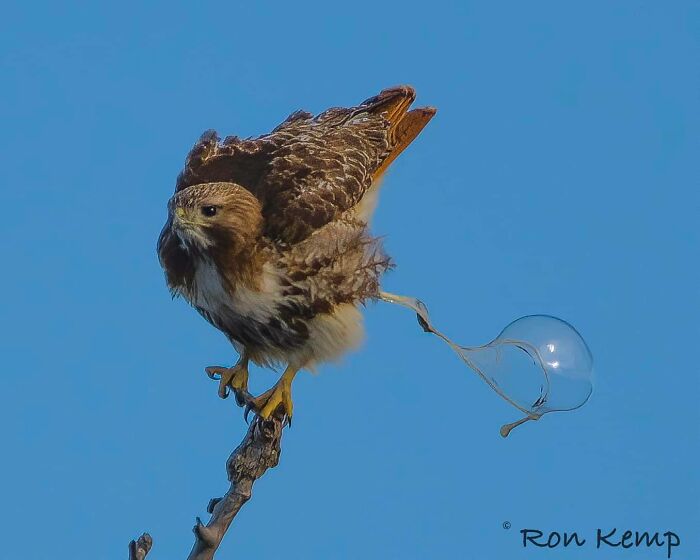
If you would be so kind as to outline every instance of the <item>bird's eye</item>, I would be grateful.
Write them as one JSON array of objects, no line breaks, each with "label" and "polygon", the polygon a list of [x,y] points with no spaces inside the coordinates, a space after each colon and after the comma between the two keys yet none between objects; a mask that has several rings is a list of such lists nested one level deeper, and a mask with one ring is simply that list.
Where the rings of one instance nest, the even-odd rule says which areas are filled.
[{"label": "bird's eye", "polygon": [[201,213],[206,217],[213,217],[217,212],[217,207],[212,205],[208,206],[202,206],[201,209]]}]

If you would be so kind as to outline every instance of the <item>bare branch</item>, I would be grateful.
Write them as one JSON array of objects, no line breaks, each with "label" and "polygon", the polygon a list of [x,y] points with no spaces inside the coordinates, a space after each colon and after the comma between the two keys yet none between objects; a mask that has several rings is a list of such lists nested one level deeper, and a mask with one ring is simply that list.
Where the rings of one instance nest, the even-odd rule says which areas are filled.
[{"label": "bare branch", "polygon": [[230,487],[223,498],[211,500],[207,510],[212,514],[208,523],[204,526],[198,518],[194,530],[196,539],[188,560],[211,560],[220,544],[233,519],[244,504],[250,499],[254,482],[264,474],[267,469],[277,466],[279,459],[283,420],[274,416],[269,420],[263,420],[256,416],[251,424],[243,441],[231,454],[226,465]]},{"label": "bare branch", "polygon": [[[281,450],[280,444],[284,425],[284,419],[276,415],[267,420],[263,420],[256,416],[250,426],[245,437],[239,446],[232,452],[227,461],[226,466],[230,487],[222,498],[215,498],[210,501],[207,510],[211,515],[210,520],[204,525],[198,517],[194,528],[195,542],[187,560],[212,560],[234,518],[245,503],[251,498],[253,483],[270,468],[275,467],[278,463]],[[152,545],[152,539],[148,534],[144,534],[136,542],[132,541],[129,546],[130,555],[128,560],[144,560]]]},{"label": "bare branch", "polygon": [[151,548],[153,543],[151,536],[147,533],[143,533],[138,539],[137,541],[132,540],[129,544],[129,560],[144,560]]}]

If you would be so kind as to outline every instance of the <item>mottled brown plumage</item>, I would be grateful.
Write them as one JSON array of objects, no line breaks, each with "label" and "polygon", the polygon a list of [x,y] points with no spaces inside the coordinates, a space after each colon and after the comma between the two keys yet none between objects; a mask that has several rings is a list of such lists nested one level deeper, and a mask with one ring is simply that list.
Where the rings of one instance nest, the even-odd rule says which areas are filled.
[{"label": "mottled brown plumage", "polygon": [[[409,86],[387,89],[356,107],[330,109],[316,116],[298,110],[269,134],[251,140],[228,137],[222,143],[214,131],[207,131],[189,153],[168,208],[168,219],[159,239],[158,252],[171,292],[185,297],[206,319],[228,336],[243,358],[236,369],[213,368],[224,377],[221,383],[245,391],[248,358],[263,365],[287,363],[289,384],[296,370],[337,358],[359,341],[361,330],[358,305],[378,296],[380,277],[391,265],[378,240],[370,235],[367,225],[372,205],[368,198],[386,168],[423,128],[436,112],[429,108],[407,111],[416,94]],[[264,414],[281,402],[291,414],[291,401],[283,398],[279,387],[257,404]]]}]

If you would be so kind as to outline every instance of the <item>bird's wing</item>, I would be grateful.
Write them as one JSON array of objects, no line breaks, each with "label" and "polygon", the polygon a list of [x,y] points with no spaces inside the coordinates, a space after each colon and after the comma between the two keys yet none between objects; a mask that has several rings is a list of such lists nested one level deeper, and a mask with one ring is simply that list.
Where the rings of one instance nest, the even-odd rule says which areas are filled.
[{"label": "bird's wing", "polygon": [[406,85],[385,90],[356,107],[331,109],[313,118],[306,114],[296,114],[274,131],[276,136],[285,136],[280,148],[274,152],[269,169],[259,186],[265,220],[265,234],[272,239],[293,243],[303,240],[315,230],[330,222],[358,203],[373,181],[383,173],[391,162],[414,139],[435,113],[435,109],[427,108],[407,111],[416,96],[414,90]]},{"label": "bird's wing", "polygon": [[271,153],[276,147],[266,136],[254,139],[241,139],[234,136],[226,137],[222,143],[214,130],[207,130],[200,138],[188,154],[184,168],[177,179],[175,191],[177,192],[193,185],[212,182],[233,182],[250,189],[259,179],[266,169],[271,157]]},{"label": "bird's wing", "polygon": [[373,181],[381,175],[392,161],[411,143],[436,112],[431,107],[407,111],[416,96],[414,90],[406,85],[385,90],[355,107],[330,109],[316,116],[300,111],[293,114],[268,135],[246,140],[230,137],[221,142],[212,130],[204,134],[188,155],[185,168],[178,178],[176,191],[198,183],[221,181],[236,182],[252,191],[262,202],[266,236],[274,240],[292,244],[305,239],[310,233],[328,223],[358,203]]}]

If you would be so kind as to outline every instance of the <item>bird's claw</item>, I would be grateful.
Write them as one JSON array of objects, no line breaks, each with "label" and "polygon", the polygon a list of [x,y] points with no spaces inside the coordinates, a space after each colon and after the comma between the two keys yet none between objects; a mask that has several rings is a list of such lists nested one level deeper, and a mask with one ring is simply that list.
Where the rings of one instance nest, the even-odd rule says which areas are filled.
[{"label": "bird's claw", "polygon": [[266,420],[275,415],[282,419],[284,426],[291,426],[293,404],[291,394],[291,382],[297,370],[288,369],[279,381],[269,390],[256,397],[252,396],[248,390],[248,376],[247,361],[244,357],[238,364],[230,368],[218,366],[211,366],[204,369],[209,378],[219,382],[218,393],[221,398],[227,398],[232,390],[235,397],[236,403],[244,409],[244,420],[249,423],[249,416],[252,411],[256,417]]},{"label": "bird's claw", "polygon": [[[250,424],[249,417],[250,413],[253,412],[255,417],[262,418],[259,413],[252,408],[250,404],[246,404],[244,410],[244,419],[247,424]],[[286,427],[287,426],[291,428],[292,424],[292,416],[285,412],[282,427]]]},{"label": "bird's claw", "polygon": [[251,394],[244,388],[234,390],[234,394],[237,406],[242,407],[247,406],[247,404],[252,398]]},{"label": "bird's claw", "polygon": [[240,363],[230,368],[218,366],[212,366],[205,368],[205,372],[210,379],[219,381],[218,394],[220,398],[225,399],[229,396],[231,389],[236,396],[236,401],[239,406],[242,406],[242,401],[239,393],[247,393],[248,375],[247,365]]},{"label": "bird's claw", "polygon": [[217,381],[221,380],[222,372],[227,369],[222,367],[216,366],[205,367],[205,372],[210,379]]},{"label": "bird's claw", "polygon": [[261,419],[267,420],[273,415],[281,414],[283,418],[283,425],[291,426],[293,406],[291,395],[291,384],[281,381],[270,389],[257,397],[252,397],[247,391],[243,397],[245,401],[244,419],[248,422],[248,417],[251,411]]}]

